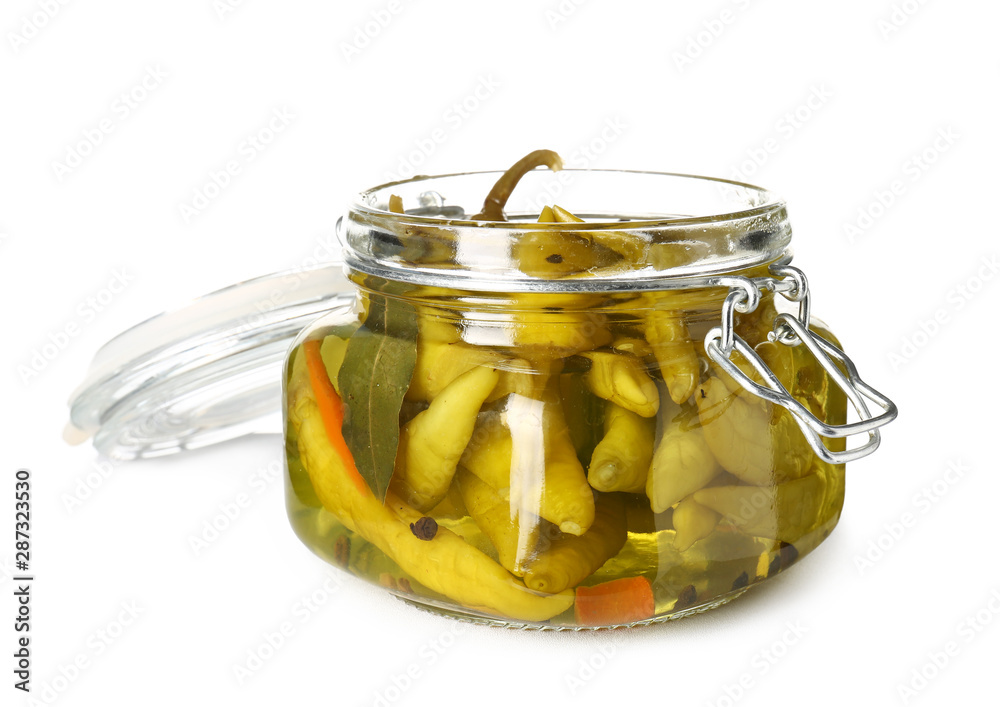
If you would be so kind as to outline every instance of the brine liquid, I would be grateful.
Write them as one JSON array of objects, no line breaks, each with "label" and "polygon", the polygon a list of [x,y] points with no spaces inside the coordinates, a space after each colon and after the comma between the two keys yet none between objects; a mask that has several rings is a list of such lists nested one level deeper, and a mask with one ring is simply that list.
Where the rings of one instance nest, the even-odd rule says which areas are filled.
[{"label": "brine liquid", "polygon": [[[722,518],[711,532],[684,549],[678,550],[671,508],[655,514],[645,493],[617,493],[624,501],[628,536],[622,549],[577,585],[592,586],[620,578],[647,577],[653,589],[655,612],[645,621],[657,621],[677,617],[717,605],[785,569],[816,547],[832,530],[839,518],[844,496],[844,469],[812,459],[810,472],[822,476],[821,497],[804,497],[801,502],[813,505],[793,521],[776,516],[789,510],[747,508],[746,513],[775,514],[773,526],[782,530],[758,537],[741,526],[739,518]],[[578,628],[572,608],[548,621],[524,621],[515,616],[497,616],[464,606],[425,587],[401,569],[393,559],[363,537],[351,531],[320,503],[294,444],[288,444],[287,503],[292,526],[304,543],[325,560],[363,579],[379,585],[403,599],[450,616],[515,626]],[[593,396],[568,405],[563,397],[567,421],[584,470],[603,432],[602,401]],[[470,545],[496,560],[499,553],[463,506],[458,494],[451,493],[426,515],[460,536]],[[563,392],[584,390],[580,379],[586,370],[586,362],[570,357],[561,371],[559,387]],[[724,470],[709,485],[740,485],[744,482]],[[679,416],[678,407],[664,405],[664,415]],[[658,439],[671,420],[659,419]],[[796,370],[797,380],[815,384],[808,376]],[[650,374],[658,377],[655,367],[649,367]]]}]

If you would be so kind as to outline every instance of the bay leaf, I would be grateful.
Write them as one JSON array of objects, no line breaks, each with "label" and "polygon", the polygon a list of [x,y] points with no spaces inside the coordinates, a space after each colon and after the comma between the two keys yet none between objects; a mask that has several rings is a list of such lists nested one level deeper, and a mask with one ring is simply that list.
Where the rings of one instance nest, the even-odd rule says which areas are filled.
[{"label": "bay leaf", "polygon": [[364,321],[349,339],[338,379],[345,410],[343,434],[358,471],[367,482],[378,499],[384,500],[393,471],[399,436],[399,414],[415,366],[417,333],[416,314],[414,306],[398,296],[397,283],[389,283],[380,279],[370,278],[366,285],[372,289],[368,299],[368,311]]}]

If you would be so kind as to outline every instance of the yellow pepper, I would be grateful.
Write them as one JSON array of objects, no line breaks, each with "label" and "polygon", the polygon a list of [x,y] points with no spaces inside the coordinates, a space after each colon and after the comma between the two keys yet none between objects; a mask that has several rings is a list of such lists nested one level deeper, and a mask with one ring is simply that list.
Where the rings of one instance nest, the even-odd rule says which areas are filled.
[{"label": "yellow pepper", "polygon": [[604,436],[595,448],[588,471],[588,481],[597,491],[640,493],[644,492],[652,459],[655,434],[655,420],[646,418],[611,402],[606,402],[604,422]]},{"label": "yellow pepper", "polygon": [[472,436],[478,414],[483,402],[496,385],[500,375],[495,369],[478,367],[465,372],[444,388],[427,409],[417,415],[402,428],[396,458],[396,463],[390,489],[417,510],[428,511],[440,502],[447,493],[459,461]]},{"label": "yellow pepper", "polygon": [[541,400],[515,395],[511,395],[503,415],[512,438],[511,475],[511,495],[521,509],[525,509],[555,524],[562,532],[574,535],[583,535],[593,522],[595,511],[593,493],[587,481],[585,472],[576,454],[563,413],[557,387],[550,385]]},{"label": "yellow pepper", "polygon": [[548,547],[543,546],[528,564],[524,579],[526,586],[539,591],[556,593],[575,586],[588,577],[622,549],[627,537],[625,506],[620,494],[602,494],[597,499],[595,520],[587,532],[579,536],[562,534],[548,541]]},{"label": "yellow pepper", "polygon": [[481,415],[479,423],[461,460],[462,465],[489,485],[521,513],[539,516],[553,523],[565,533],[580,535],[588,529],[594,518],[594,498],[583,468],[578,459],[557,399],[547,392],[544,401],[512,393],[502,413],[489,412]]},{"label": "yellow pepper", "polygon": [[[588,239],[578,234],[554,230],[533,231],[522,234],[514,250],[514,256],[521,271],[530,276],[550,278],[585,272],[613,261],[614,254],[598,248]],[[539,216],[538,223],[554,222],[552,211],[546,206]]]},{"label": "yellow pepper", "polygon": [[661,309],[655,309],[647,315],[645,323],[645,335],[659,366],[672,400],[679,404],[689,399],[697,387],[700,371],[699,360],[686,325],[680,313]]},{"label": "yellow pepper", "polygon": [[696,502],[693,497],[688,496],[676,505],[672,517],[675,530],[674,545],[677,550],[683,552],[696,542],[708,536],[715,528],[721,517],[717,512]]},{"label": "yellow pepper", "polygon": [[[624,258],[627,265],[634,268],[642,267],[646,263],[649,244],[641,235],[619,231],[599,229],[595,229],[580,235],[600,247],[606,248],[618,254]],[[557,222],[580,224],[585,223],[584,219],[578,217],[558,205],[554,205],[550,212],[553,220]]]},{"label": "yellow pepper", "polygon": [[406,400],[426,402],[433,400],[444,388],[461,375],[479,366],[496,367],[502,358],[494,351],[468,345],[461,341],[457,328],[435,316],[426,316],[419,319],[417,354],[413,374],[406,395]]},{"label": "yellow pepper", "polygon": [[645,371],[641,360],[632,354],[601,351],[589,351],[580,355],[591,362],[590,370],[583,375],[583,381],[594,394],[642,417],[650,418],[655,416],[660,404],[659,393],[655,383]]},{"label": "yellow pepper", "polygon": [[794,543],[819,522],[824,503],[826,480],[816,473],[772,486],[720,486],[705,488],[694,493],[693,497],[696,502],[719,513],[726,522],[750,535],[775,539]]},{"label": "yellow pepper", "polygon": [[499,564],[516,576],[524,576],[525,564],[534,551],[538,537],[538,519],[533,517],[525,518],[491,487],[469,471],[459,468],[455,482],[460,491],[462,500],[470,515],[480,530],[488,536],[497,553]]},{"label": "yellow pepper", "polygon": [[770,403],[746,392],[733,380],[720,371],[720,376],[712,376],[702,383],[696,397],[704,438],[722,467],[749,484],[764,486],[774,482],[776,455],[784,453],[780,446],[776,448],[771,433],[770,423],[772,412]]},{"label": "yellow pepper", "polygon": [[690,423],[691,413],[677,413],[669,421],[655,450],[645,489],[654,512],[660,513],[709,483],[721,470],[700,428]]},{"label": "yellow pepper", "polygon": [[460,464],[490,486],[504,498],[510,498],[511,465],[513,441],[509,429],[504,425],[499,412],[486,412],[479,415],[477,423],[469,443],[460,460]]}]

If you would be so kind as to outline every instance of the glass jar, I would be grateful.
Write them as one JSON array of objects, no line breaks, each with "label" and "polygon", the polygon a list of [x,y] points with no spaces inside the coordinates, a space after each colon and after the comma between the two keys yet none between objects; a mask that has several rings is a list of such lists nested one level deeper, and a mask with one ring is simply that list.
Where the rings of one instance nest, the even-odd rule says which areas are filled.
[{"label": "glass jar", "polygon": [[[566,629],[631,625],[675,618],[721,605],[792,565],[822,542],[838,522],[844,498],[844,462],[872,452],[879,443],[878,427],[896,416],[892,403],[863,383],[828,329],[810,315],[807,279],[789,264],[791,232],[784,203],[763,189],[721,180],[658,173],[536,170],[525,175],[506,206],[507,222],[471,219],[500,173],[488,172],[417,178],[364,191],[341,224],[347,274],[357,290],[353,301],[335,308],[298,335],[286,361],[284,383],[288,513],[297,536],[319,556],[417,606],[445,615],[506,626]],[[583,220],[551,221],[551,198]],[[864,441],[848,450],[845,437],[862,434]],[[848,399],[860,418],[848,425]]]}]

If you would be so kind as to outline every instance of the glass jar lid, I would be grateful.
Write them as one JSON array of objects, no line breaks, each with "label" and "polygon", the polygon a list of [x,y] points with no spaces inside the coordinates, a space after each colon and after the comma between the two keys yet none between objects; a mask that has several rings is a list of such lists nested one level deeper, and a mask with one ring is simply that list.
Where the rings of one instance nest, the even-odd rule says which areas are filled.
[{"label": "glass jar lid", "polygon": [[98,452],[122,460],[160,456],[216,443],[252,433],[281,433],[280,400],[283,361],[291,341],[307,324],[335,306],[350,301],[353,291],[340,262],[276,273],[231,285],[195,300],[181,308],[154,316],[110,340],[95,354],[86,378],[70,398],[70,420],[64,435],[69,443],[80,443],[92,437]]}]

